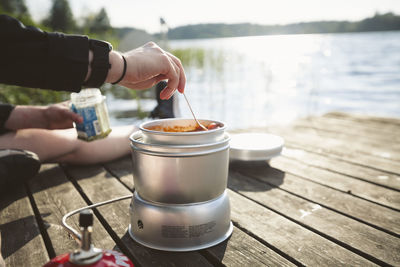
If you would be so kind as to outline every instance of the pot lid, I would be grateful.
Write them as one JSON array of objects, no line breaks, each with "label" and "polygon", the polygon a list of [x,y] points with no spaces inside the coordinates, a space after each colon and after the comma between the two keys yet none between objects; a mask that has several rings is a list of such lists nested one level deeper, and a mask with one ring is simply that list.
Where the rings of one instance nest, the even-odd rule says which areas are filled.
[{"label": "pot lid", "polygon": [[279,156],[282,150],[284,143],[284,141],[282,137],[276,135],[264,133],[240,133],[238,134],[231,134],[230,149],[230,160],[253,161],[264,160],[268,160],[274,157]]}]

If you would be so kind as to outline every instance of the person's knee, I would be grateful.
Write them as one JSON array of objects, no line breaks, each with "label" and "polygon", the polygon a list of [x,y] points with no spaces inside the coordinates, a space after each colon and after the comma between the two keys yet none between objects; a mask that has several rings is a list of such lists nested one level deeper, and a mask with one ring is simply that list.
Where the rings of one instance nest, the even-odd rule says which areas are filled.
[{"label": "person's knee", "polygon": [[78,145],[73,137],[68,130],[56,130],[34,129],[24,129],[16,132],[10,143],[15,148],[29,150],[37,154],[42,162],[50,162],[57,158],[67,154],[71,154],[78,149]]}]

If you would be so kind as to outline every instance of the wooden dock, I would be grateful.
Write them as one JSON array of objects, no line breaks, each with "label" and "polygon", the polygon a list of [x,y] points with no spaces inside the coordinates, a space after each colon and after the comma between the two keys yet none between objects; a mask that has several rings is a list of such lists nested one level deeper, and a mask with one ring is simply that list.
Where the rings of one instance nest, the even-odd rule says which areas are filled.
[{"label": "wooden dock", "polygon": [[[234,227],[233,235],[226,241],[212,248],[193,252],[177,253],[159,251],[146,248],[133,241],[128,234],[130,199],[97,208],[95,214],[93,241],[98,248],[121,250],[138,266],[294,266],[298,265],[315,266],[400,266],[400,119],[371,117],[341,113],[330,113],[323,116],[297,120],[291,126],[254,129],[250,131],[277,133],[285,139],[285,148],[281,156],[268,162],[235,163],[230,165],[228,188],[231,205],[231,217]],[[127,157],[102,165],[80,167],[72,166],[44,165],[39,174],[24,187],[1,197],[0,211],[1,250],[7,266],[41,266],[53,257],[76,249],[77,245],[60,224],[61,219],[67,212],[81,207],[132,193],[133,184],[131,158]],[[77,216],[68,221],[78,230]]]}]

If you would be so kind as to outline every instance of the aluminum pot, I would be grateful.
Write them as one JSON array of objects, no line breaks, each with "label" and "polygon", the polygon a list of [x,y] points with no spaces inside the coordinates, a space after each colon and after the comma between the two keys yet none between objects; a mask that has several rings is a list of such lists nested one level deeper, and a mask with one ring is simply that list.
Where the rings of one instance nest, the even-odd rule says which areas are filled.
[{"label": "aluminum pot", "polygon": [[[196,122],[192,119],[183,119],[174,118],[170,119],[163,119],[142,123],[139,128],[143,134],[143,141],[147,143],[160,144],[170,144],[185,145],[204,144],[217,142],[223,140],[226,127],[224,123],[212,120],[199,120],[203,125],[207,126],[212,123],[219,125],[218,128],[207,131],[194,131],[197,126]],[[180,132],[170,132],[162,131],[162,129],[167,129],[169,128],[177,128],[181,130]]]},{"label": "aluminum pot", "polygon": [[157,144],[145,142],[143,137],[143,133],[139,131],[132,134],[130,138],[131,142],[133,166],[133,172],[135,189],[143,199],[154,202],[174,204],[183,204],[207,201],[216,198],[222,194],[226,188],[227,184],[229,161],[229,135],[225,133],[224,138],[220,141],[198,145],[179,145]]},{"label": "aluminum pot", "polygon": [[192,204],[171,205],[149,202],[142,199],[136,191],[133,196],[130,208],[131,218],[131,223],[129,227],[129,233],[134,240],[143,245],[155,249],[170,251],[189,251],[207,248],[215,245],[225,240],[231,235],[233,228],[230,218],[230,209],[229,198],[225,190],[218,198],[210,201]]}]

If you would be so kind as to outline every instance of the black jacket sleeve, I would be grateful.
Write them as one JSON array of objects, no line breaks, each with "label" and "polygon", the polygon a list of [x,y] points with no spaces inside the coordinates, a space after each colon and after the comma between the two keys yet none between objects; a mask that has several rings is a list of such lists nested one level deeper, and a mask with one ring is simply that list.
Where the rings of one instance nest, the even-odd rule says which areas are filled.
[{"label": "black jacket sleeve", "polygon": [[68,35],[60,33],[48,33],[34,27],[25,26],[17,20],[11,17],[4,15],[0,15],[0,83],[38,88],[78,92],[83,84],[88,70],[89,41],[87,36],[73,35]]},{"label": "black jacket sleeve", "polygon": [[4,128],[4,126],[5,122],[7,121],[11,113],[15,107],[14,105],[0,103],[0,135],[8,131]]}]

